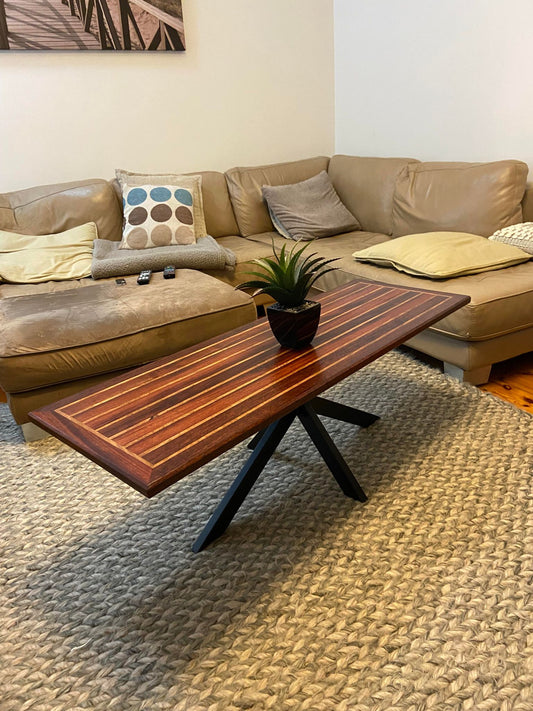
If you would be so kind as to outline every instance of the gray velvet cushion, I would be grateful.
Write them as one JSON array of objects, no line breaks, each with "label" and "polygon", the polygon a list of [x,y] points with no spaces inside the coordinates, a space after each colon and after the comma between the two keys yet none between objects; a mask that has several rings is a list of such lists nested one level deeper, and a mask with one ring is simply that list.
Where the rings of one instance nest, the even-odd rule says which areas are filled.
[{"label": "gray velvet cushion", "polygon": [[272,186],[262,186],[262,194],[268,206],[274,225],[283,236],[289,235],[293,240],[309,240],[360,229],[358,222],[342,203],[326,172],[322,171],[317,175],[298,183],[286,185]]}]

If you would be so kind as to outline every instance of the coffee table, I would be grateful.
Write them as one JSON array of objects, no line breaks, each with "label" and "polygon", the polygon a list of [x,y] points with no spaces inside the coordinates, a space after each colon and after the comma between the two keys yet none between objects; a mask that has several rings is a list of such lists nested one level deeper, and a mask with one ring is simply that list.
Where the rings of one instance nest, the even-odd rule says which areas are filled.
[{"label": "coffee table", "polygon": [[322,319],[313,345],[299,351],[279,347],[265,318],[136,369],[29,414],[30,419],[148,497],[153,496],[253,434],[251,455],[192,548],[200,551],[224,532],[294,419],[299,419],[344,493],[357,500],[366,501],[366,495],[317,416],[336,418],[365,428],[373,423],[377,416],[321,398],[319,394],[435,322],[469,302],[468,296],[356,280],[322,296]]}]

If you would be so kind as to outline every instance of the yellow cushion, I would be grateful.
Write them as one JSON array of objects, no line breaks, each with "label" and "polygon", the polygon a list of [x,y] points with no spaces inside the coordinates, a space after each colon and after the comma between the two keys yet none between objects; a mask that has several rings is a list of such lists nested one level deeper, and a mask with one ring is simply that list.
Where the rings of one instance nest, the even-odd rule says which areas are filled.
[{"label": "yellow cushion", "polygon": [[0,231],[0,281],[19,283],[33,283],[83,278],[90,275],[91,269],[93,241],[98,237],[95,223],[91,222],[57,234],[33,236]]},{"label": "yellow cushion", "polygon": [[527,261],[531,256],[520,249],[511,245],[490,241],[484,237],[475,234],[456,232],[429,232],[403,236],[370,247],[352,254],[356,260],[394,268],[412,275],[434,279],[443,279],[498,269]]}]

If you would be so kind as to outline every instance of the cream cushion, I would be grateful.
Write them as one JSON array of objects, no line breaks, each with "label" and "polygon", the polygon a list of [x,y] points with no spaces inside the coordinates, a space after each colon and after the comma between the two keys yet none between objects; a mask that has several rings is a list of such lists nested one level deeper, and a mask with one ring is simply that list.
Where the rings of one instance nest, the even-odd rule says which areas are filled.
[{"label": "cream cushion", "polygon": [[382,243],[354,253],[353,256],[356,260],[394,268],[412,275],[434,279],[444,279],[498,269],[528,261],[532,256],[514,246],[491,241],[481,236],[469,233],[447,232],[431,232],[408,235]]},{"label": "cream cushion", "polygon": [[0,281],[19,283],[34,283],[63,280],[78,279],[89,276],[91,272],[93,242],[98,237],[96,224],[91,222],[57,234],[32,236],[0,231]]}]

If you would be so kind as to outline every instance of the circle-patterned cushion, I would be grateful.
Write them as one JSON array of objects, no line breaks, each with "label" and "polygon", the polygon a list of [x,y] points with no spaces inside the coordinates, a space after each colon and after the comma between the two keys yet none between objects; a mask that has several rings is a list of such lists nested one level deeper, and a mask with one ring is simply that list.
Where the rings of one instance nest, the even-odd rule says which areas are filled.
[{"label": "circle-patterned cushion", "polygon": [[195,231],[193,205],[193,196],[190,190],[172,185],[144,185],[140,186],[126,186],[123,193],[124,225],[121,248],[136,249],[182,244],[190,244],[195,242]]},{"label": "circle-patterned cushion", "polygon": [[533,255],[533,222],[523,222],[499,230],[489,237],[489,240],[497,241],[513,245],[528,253]]}]

